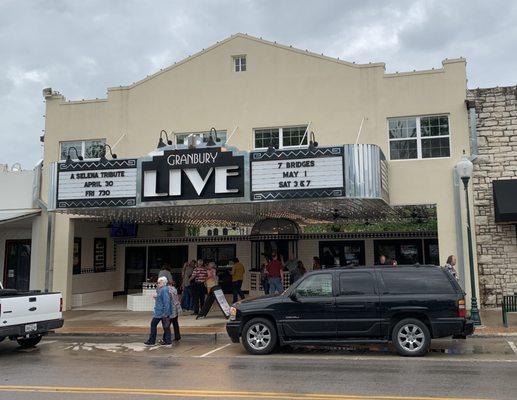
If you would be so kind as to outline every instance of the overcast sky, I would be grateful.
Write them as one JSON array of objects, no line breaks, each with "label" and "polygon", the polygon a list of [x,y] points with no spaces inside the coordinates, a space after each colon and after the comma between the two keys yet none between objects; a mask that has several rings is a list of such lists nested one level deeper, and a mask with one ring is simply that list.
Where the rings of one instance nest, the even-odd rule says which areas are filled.
[{"label": "overcast sky", "polygon": [[464,1],[319,0],[315,1],[250,0],[176,1],[97,0],[65,1],[0,0],[0,163],[21,162],[24,168],[31,168],[41,157],[39,138],[44,127],[44,104],[41,92],[44,87],[52,87],[70,99],[105,98],[107,87],[129,84],[235,33],[241,32],[350,61],[362,63],[383,61],[388,72],[440,67],[443,58],[467,57],[469,88],[517,85],[517,2],[504,0]]}]

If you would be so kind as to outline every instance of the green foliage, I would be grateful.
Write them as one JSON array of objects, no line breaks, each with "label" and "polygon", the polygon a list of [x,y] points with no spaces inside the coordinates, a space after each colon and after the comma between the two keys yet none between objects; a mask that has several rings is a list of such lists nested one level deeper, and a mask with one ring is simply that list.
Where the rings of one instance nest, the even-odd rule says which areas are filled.
[{"label": "green foliage", "polygon": [[311,225],[304,227],[304,233],[315,233],[338,232],[414,232],[418,231],[431,232],[437,231],[437,219],[430,219],[426,221],[418,222],[411,220],[389,221],[376,221],[368,223],[362,222],[351,222],[343,224],[331,224]]}]

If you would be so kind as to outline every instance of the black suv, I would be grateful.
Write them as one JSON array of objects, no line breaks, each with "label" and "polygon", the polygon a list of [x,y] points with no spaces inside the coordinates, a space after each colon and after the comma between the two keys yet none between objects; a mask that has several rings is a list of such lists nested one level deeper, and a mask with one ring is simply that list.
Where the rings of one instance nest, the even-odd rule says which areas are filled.
[{"label": "black suv", "polygon": [[390,267],[379,266],[373,267],[338,268],[316,271],[307,274],[279,296],[267,296],[235,303],[230,310],[230,319],[227,324],[227,331],[232,341],[238,343],[239,339],[250,354],[268,354],[278,345],[324,345],[356,343],[379,343],[391,341],[401,356],[421,356],[427,353],[432,338],[449,337],[464,338],[474,332],[473,322],[466,319],[465,294],[454,278],[442,268],[433,266],[404,266]]}]

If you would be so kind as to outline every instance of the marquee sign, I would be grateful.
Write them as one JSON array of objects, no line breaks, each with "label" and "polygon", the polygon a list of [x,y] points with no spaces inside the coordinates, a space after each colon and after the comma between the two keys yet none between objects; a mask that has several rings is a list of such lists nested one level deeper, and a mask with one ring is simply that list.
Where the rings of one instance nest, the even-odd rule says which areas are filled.
[{"label": "marquee sign", "polygon": [[159,201],[232,198],[242,198],[244,194],[244,155],[235,155],[230,151],[223,151],[220,147],[208,148],[166,150],[162,155],[154,156],[152,161],[142,161],[142,185],[141,202]]},{"label": "marquee sign", "polygon": [[69,164],[63,162],[57,163],[57,208],[107,207],[126,206],[135,206],[136,199],[137,159],[117,159],[106,161],[82,161]]},{"label": "marquee sign", "polygon": [[250,156],[251,169],[251,201],[302,198],[338,197],[344,196],[344,147],[328,147],[326,148],[318,148],[314,150],[304,149],[276,151],[270,155],[265,152],[252,152]]}]

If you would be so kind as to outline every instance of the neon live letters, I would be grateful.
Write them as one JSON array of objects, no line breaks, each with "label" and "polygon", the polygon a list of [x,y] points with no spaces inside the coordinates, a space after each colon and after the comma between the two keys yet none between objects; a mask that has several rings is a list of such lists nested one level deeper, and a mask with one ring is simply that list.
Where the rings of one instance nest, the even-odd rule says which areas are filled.
[{"label": "neon live letters", "polygon": [[173,200],[186,200],[238,197],[244,197],[244,156],[235,155],[230,151],[222,151],[218,148],[202,149],[178,150],[165,151],[163,155],[154,156],[152,161],[142,162],[142,202]]}]

